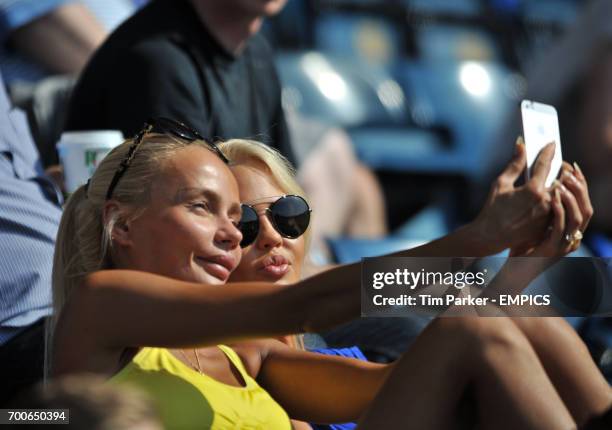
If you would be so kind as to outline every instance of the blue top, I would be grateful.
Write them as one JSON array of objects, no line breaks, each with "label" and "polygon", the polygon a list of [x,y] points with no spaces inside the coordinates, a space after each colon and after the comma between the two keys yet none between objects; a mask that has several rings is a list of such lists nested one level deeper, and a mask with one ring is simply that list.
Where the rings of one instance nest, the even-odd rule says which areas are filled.
[{"label": "blue top", "polygon": [[[347,348],[323,348],[313,349],[310,351],[327,355],[331,355],[354,358],[366,361],[368,360],[357,346]],[[327,424],[323,425],[319,424],[310,424],[314,430],[351,430],[356,428],[356,423],[345,423],[341,424]]]},{"label": "blue top", "polygon": [[607,258],[612,258],[612,238],[606,236],[600,233],[596,233],[589,236],[587,240],[589,246],[597,256]]},{"label": "blue top", "polygon": [[53,185],[44,175],[37,151],[29,131],[25,115],[21,110],[11,108],[0,74],[0,294],[0,345],[20,331],[20,329],[51,313],[51,275],[55,240],[61,215],[61,205]]}]

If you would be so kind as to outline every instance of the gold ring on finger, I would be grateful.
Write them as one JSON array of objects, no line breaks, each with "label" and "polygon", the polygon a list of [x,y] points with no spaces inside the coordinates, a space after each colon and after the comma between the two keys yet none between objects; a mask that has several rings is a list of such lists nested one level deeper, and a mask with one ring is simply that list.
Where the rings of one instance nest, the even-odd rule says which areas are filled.
[{"label": "gold ring on finger", "polygon": [[572,235],[572,239],[576,241],[579,241],[583,239],[583,234],[578,228]]}]

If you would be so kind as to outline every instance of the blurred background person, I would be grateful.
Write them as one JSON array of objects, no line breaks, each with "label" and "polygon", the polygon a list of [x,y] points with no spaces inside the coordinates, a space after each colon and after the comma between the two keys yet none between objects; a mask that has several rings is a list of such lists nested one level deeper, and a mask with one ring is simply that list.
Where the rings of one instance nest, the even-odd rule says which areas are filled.
[{"label": "blurred background person", "polygon": [[27,0],[8,1],[4,0],[0,4],[0,10],[2,14],[2,60],[0,66],[9,85],[17,81],[35,82],[51,75],[65,74],[74,75],[78,74],[94,51],[105,39],[107,32],[102,24],[85,4],[68,0],[35,1]]},{"label": "blurred background person", "polygon": [[76,78],[93,53],[115,27],[132,14],[143,0],[0,0],[0,64],[12,101],[26,111],[33,135],[41,153],[45,167],[56,164],[55,143],[59,138],[65,119],[66,105]]},{"label": "blurred background person", "polygon": [[134,387],[109,384],[104,378],[91,374],[76,374],[56,379],[46,384],[40,383],[11,403],[11,408],[46,409],[64,409],[68,411],[70,421],[66,428],[78,430],[163,430],[159,415],[150,398],[143,392]]},{"label": "blurred background person", "polygon": [[56,235],[61,215],[62,195],[51,180],[45,175],[39,155],[29,132],[26,118],[23,112],[11,106],[0,75],[0,256],[0,356],[0,381],[0,405],[5,403],[19,391],[41,379],[43,375],[45,318],[51,314],[51,273]]},{"label": "blurred background person", "polygon": [[258,137],[294,160],[280,99],[280,87],[274,67],[272,52],[263,38],[257,34],[264,17],[277,13],[284,6],[285,0],[250,2],[234,0],[227,2],[217,2],[206,0],[154,0],[116,30],[96,53],[85,69],[74,91],[66,124],[66,130],[119,129],[127,136],[133,135],[150,116],[163,116],[180,120],[192,126],[209,140],[245,137]]}]

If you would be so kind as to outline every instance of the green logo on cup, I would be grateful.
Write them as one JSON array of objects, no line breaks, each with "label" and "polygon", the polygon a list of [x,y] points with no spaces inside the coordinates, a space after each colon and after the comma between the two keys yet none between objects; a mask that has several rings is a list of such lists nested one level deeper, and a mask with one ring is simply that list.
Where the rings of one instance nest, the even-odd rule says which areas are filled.
[{"label": "green logo on cup", "polygon": [[89,176],[93,175],[94,171],[96,170],[97,166],[104,158],[109,152],[109,148],[92,148],[84,151],[85,163],[85,168],[89,171]]},{"label": "green logo on cup", "polygon": [[97,150],[86,150],[85,153],[85,165],[88,167],[93,167],[93,168],[97,167],[97,156],[98,154]]}]

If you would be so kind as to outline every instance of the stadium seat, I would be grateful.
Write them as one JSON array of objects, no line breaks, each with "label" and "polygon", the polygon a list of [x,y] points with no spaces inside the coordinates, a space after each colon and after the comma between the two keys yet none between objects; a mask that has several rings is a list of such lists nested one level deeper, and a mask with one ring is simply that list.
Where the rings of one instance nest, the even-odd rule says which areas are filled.
[{"label": "stadium seat", "polygon": [[540,23],[555,24],[565,26],[572,24],[575,20],[578,14],[578,6],[576,0],[524,0],[522,7],[522,15],[524,20],[529,23]]},{"label": "stadium seat", "polygon": [[402,0],[403,3],[409,12],[412,11],[425,14],[449,15],[466,16],[476,16],[481,10],[480,2],[477,0]]},{"label": "stadium seat", "polygon": [[396,28],[390,20],[370,14],[331,12],[326,12],[317,16],[314,29],[315,39],[315,49],[337,57],[348,57],[372,64],[386,66],[393,64],[402,54],[402,48],[400,31]]},{"label": "stadium seat", "polygon": [[[449,128],[451,136],[450,150],[439,154],[440,163],[449,158],[474,180],[485,174],[484,167],[492,153],[498,149],[493,140],[497,131],[510,111],[518,106],[520,91],[516,87],[521,85],[521,80],[499,63],[466,61],[462,62],[451,61],[445,62],[406,61],[398,70],[398,79],[406,95],[408,107],[413,121],[424,127],[441,126]],[[498,143],[512,145],[513,142]]]}]

